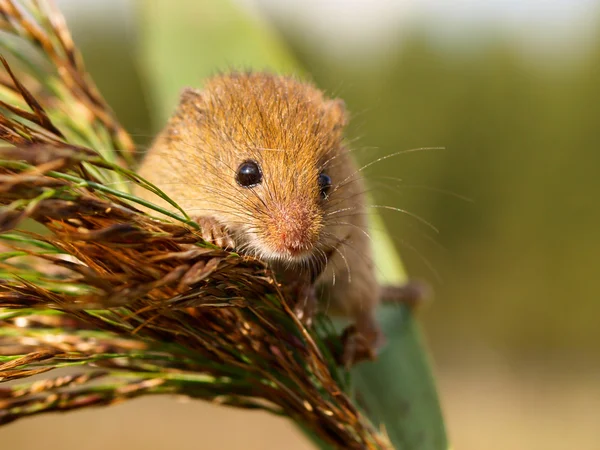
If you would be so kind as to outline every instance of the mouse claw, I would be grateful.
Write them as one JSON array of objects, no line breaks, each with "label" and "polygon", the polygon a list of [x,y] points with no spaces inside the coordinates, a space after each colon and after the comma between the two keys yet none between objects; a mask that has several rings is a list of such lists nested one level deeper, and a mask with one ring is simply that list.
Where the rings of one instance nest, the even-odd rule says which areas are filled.
[{"label": "mouse claw", "polygon": [[231,250],[235,249],[235,243],[231,235],[228,231],[222,224],[211,217],[198,217],[194,219],[200,227],[201,231],[201,236],[203,240],[219,247]]},{"label": "mouse claw", "polygon": [[379,349],[383,346],[385,339],[382,332],[378,328],[367,333],[361,332],[356,325],[351,325],[344,329],[340,338],[342,345],[342,351],[337,356],[337,360],[338,364],[348,369],[352,367],[356,364],[363,361],[371,361],[376,359]]}]

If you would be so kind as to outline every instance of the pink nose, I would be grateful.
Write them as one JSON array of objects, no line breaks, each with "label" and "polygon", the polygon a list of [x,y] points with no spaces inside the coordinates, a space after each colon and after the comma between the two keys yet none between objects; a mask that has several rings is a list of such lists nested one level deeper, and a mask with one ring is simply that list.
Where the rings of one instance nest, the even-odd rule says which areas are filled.
[{"label": "pink nose", "polygon": [[293,255],[298,255],[311,250],[317,238],[320,227],[320,222],[317,215],[308,205],[304,205],[298,202],[294,202],[284,207],[277,208],[272,216],[272,222],[270,227],[271,244],[276,251]]}]

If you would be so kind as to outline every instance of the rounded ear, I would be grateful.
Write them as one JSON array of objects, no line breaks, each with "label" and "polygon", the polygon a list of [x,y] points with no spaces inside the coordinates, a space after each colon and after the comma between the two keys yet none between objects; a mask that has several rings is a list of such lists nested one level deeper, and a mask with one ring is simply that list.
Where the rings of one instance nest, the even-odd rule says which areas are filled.
[{"label": "rounded ear", "polygon": [[203,109],[203,99],[202,92],[197,89],[186,87],[181,91],[179,102],[174,115],[175,116],[181,119],[193,117],[198,118],[201,116]]},{"label": "rounded ear", "polygon": [[181,92],[180,97],[180,104],[191,102],[194,102],[200,100],[202,96],[201,91],[197,89],[189,87],[185,87]]},{"label": "rounded ear", "polygon": [[345,127],[348,123],[348,114],[346,109],[345,102],[341,99],[333,99],[326,102],[328,110],[336,124],[341,127]]}]

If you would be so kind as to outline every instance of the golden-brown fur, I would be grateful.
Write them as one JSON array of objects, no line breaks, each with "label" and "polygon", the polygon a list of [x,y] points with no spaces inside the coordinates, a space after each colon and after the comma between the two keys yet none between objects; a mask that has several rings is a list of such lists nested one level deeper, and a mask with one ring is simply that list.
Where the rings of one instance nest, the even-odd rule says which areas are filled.
[{"label": "golden-brown fur", "polygon": [[[364,188],[356,167],[342,142],[346,116],[342,101],[329,99],[311,85],[291,78],[259,73],[234,73],[212,78],[202,91],[185,89],[177,110],[151,148],[140,169],[141,175],[161,188],[193,217],[210,217],[226,227],[233,237],[239,250],[254,254],[294,275],[315,267],[329,255],[326,269],[317,280],[325,293],[327,306],[355,319],[358,329],[375,341],[379,335],[372,315],[379,296],[372,263],[371,247],[366,228]],[[236,181],[236,169],[246,160],[255,160],[262,168],[263,182],[252,188],[241,187]],[[327,197],[322,198],[317,180],[322,171],[331,177],[332,185]],[[294,254],[287,243],[292,235],[301,250]],[[157,197],[140,189],[137,193],[157,203]]]}]

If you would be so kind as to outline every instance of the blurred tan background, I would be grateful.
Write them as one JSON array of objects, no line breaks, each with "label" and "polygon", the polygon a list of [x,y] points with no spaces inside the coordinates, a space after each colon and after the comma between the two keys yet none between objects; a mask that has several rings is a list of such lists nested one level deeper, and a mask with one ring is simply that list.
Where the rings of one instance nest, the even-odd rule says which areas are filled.
[{"label": "blurred tan background", "polygon": [[[353,115],[351,132],[360,162],[366,163],[389,153],[420,147],[444,146],[446,150],[409,153],[375,164],[366,172],[377,204],[394,206],[416,213],[440,229],[439,235],[409,217],[388,210],[382,213],[412,276],[430,281],[436,292],[435,302],[420,314],[435,366],[450,437],[456,450],[600,449],[600,265],[600,2],[596,0],[446,1],[240,0],[232,4],[206,0],[99,1],[61,0],[68,22],[101,89],[143,149],[169,110],[161,105],[173,104],[181,80],[199,87],[204,76],[232,67],[270,67],[287,73],[300,65],[321,88],[344,99]],[[28,449],[254,449],[311,448],[287,422],[257,413],[240,412],[198,403],[159,398],[138,400],[110,409],[29,419],[0,429],[1,448]]]}]

